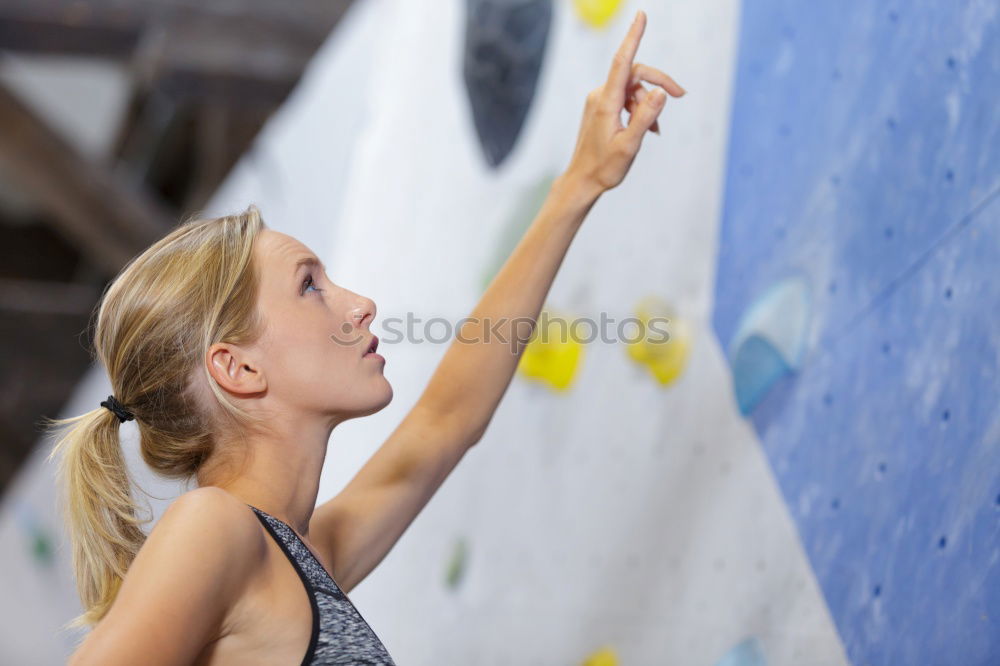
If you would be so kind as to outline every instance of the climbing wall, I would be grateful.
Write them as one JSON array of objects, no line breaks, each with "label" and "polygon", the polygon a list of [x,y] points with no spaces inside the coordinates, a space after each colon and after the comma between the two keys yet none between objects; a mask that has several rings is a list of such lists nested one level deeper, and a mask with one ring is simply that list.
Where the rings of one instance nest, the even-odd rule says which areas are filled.
[{"label": "climbing wall", "polygon": [[[689,92],[666,103],[659,136],[649,134],[624,183],[598,200],[574,241],[543,309],[552,335],[532,341],[484,438],[470,451],[376,570],[350,596],[399,664],[506,664],[755,666],[871,664],[991,664],[1000,652],[997,527],[1000,519],[997,328],[990,320],[1000,296],[988,269],[998,264],[996,121],[990,104],[998,75],[997,12],[991,3],[912,3],[906,8],[857,2],[779,3],[771,1],[455,0],[426,4],[392,0],[361,0],[316,57],[299,87],[205,211],[217,215],[258,203],[269,226],[299,237],[320,255],[334,281],[376,300],[376,331],[395,399],[383,412],[338,426],[330,442],[318,500],[333,498],[392,431],[416,400],[447,348],[449,327],[468,314],[530,223],[571,155],[586,93],[600,84],[637,8],[648,12],[648,27],[636,60],[665,69]],[[71,639],[55,630],[78,612],[42,446],[0,508],[0,638],[0,663],[64,663]],[[156,515],[188,485],[157,480],[140,464],[132,423],[122,427],[134,477]],[[89,409],[109,393],[103,370],[95,367],[67,407],[67,414]],[[653,344],[624,338],[615,325],[627,319],[647,324],[667,316],[669,339]],[[559,336],[559,319],[578,323],[576,340]],[[592,327],[610,319],[610,340]]]},{"label": "climbing wall", "polygon": [[996,2],[808,3],[764,1],[744,5],[717,270],[715,329],[728,348],[738,400],[763,444],[851,661],[860,664],[994,664],[1000,662],[1000,414],[998,307],[1000,303],[1000,162],[997,103],[1000,80],[1000,27]]}]

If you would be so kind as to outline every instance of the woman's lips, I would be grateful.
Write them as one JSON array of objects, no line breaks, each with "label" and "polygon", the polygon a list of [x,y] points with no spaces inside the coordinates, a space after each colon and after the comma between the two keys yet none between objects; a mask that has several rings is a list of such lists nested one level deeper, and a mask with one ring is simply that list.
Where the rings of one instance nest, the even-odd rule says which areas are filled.
[{"label": "woman's lips", "polygon": [[376,350],[379,344],[379,340],[377,336],[373,334],[372,338],[368,346],[364,355],[362,356],[368,356],[369,354],[373,354]]}]

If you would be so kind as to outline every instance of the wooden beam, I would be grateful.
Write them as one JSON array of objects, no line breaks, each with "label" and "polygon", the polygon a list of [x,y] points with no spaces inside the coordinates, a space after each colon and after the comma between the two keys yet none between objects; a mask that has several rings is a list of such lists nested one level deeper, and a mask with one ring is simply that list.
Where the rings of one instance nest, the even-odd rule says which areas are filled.
[{"label": "wooden beam", "polygon": [[137,2],[122,0],[4,0],[0,5],[0,18],[28,20],[69,29],[76,27],[105,29],[110,31],[133,32],[145,25],[179,13],[194,13],[204,16],[225,18],[256,17],[269,23],[299,26],[304,30],[325,31],[338,21],[354,0],[296,0],[290,4],[270,0],[144,0]]},{"label": "wooden beam", "polygon": [[97,267],[108,275],[115,275],[129,259],[166,233],[174,224],[172,217],[156,200],[142,192],[126,188],[104,166],[90,162],[76,153],[70,145],[52,130],[5,87],[0,86],[0,166],[6,179],[17,184],[51,215],[54,225]]},{"label": "wooden beam", "polygon": [[0,279],[0,310],[11,312],[20,312],[37,314],[89,315],[100,297],[100,290],[93,285],[52,281],[20,279]]},{"label": "wooden beam", "polygon": [[238,104],[278,105],[286,96],[315,52],[349,8],[353,0],[298,0],[290,5],[272,0],[214,0],[205,3],[188,0],[146,0],[126,4],[118,0],[8,0],[0,3],[0,50],[46,53],[83,54],[113,58],[131,62],[140,85],[188,98],[220,100]]},{"label": "wooden beam", "polygon": [[141,33],[141,26],[77,25],[65,22],[11,15],[8,11],[0,10],[0,49],[32,53],[99,56],[120,59],[128,59],[134,51]]}]

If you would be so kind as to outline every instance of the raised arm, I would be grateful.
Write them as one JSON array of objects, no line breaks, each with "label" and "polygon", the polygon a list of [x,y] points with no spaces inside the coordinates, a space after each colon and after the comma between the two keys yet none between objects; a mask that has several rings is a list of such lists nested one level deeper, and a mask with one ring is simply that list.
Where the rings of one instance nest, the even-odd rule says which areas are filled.
[{"label": "raised arm", "polygon": [[[645,24],[645,15],[641,10],[616,54],[606,81],[588,94],[576,147],[568,169],[556,179],[539,213],[456,336],[413,409],[340,494],[316,508],[310,526],[312,537],[332,565],[334,578],[346,592],[359,582],[380,562],[466,452],[481,438],[516,369],[524,345],[511,346],[512,335],[526,342],[567,249],[584,218],[600,194],[620,184],[631,165],[647,130],[652,129],[667,97],[659,89],[648,94],[640,81],[648,81],[679,97],[685,92],[664,72],[633,62]],[[627,127],[620,122],[623,108],[631,113]]]},{"label": "raised arm", "polygon": [[[669,76],[651,67],[632,63],[645,27],[645,14],[640,11],[614,58],[607,80],[588,94],[576,147],[568,169],[555,181],[543,207],[521,241],[491,284],[448,350],[420,399],[421,405],[437,416],[438,427],[447,424],[454,437],[471,445],[481,436],[506,390],[548,292],[570,243],[590,208],[601,193],[618,185],[629,169],[647,131],[654,124],[666,98],[662,89],[647,94],[640,81],[646,80],[663,87],[675,97],[685,93]],[[628,126],[621,125],[620,114],[627,107],[631,114]]]}]

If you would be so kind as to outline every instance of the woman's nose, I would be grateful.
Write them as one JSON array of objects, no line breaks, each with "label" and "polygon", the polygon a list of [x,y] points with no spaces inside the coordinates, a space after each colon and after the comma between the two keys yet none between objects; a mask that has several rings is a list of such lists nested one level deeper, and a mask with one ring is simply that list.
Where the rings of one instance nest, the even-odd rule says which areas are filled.
[{"label": "woman's nose", "polygon": [[374,301],[365,297],[357,296],[357,303],[351,311],[351,323],[357,328],[362,328],[363,326],[370,325],[374,318],[376,313],[376,306]]}]

